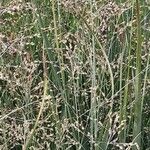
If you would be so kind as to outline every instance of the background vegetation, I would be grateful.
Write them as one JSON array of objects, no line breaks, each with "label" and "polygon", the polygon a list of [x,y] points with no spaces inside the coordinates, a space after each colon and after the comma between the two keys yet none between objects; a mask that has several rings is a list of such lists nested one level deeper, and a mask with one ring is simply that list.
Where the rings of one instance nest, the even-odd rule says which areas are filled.
[{"label": "background vegetation", "polygon": [[148,150],[150,147],[150,122],[149,118],[150,114],[150,10],[150,3],[145,0],[115,0],[117,1],[100,0],[1,0],[0,5],[0,109],[0,149],[3,150],[65,150],[118,150]]}]

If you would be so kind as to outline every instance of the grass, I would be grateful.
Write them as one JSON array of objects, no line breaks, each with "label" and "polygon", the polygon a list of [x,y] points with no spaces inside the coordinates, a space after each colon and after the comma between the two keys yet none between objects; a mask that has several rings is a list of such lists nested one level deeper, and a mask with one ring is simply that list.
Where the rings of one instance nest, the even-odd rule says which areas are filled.
[{"label": "grass", "polygon": [[150,143],[149,133],[150,83],[150,51],[149,8],[149,3],[142,1],[130,1],[116,0],[115,2],[99,1],[93,1],[53,0],[13,1],[3,0],[0,4],[0,91],[0,149],[5,150],[23,149],[52,150],[102,150],[131,149],[148,150]]},{"label": "grass", "polygon": [[140,148],[141,146],[141,127],[142,111],[142,106],[141,108],[142,104],[141,91],[141,74],[140,76],[141,68],[141,48],[142,50],[141,44],[142,40],[141,31],[140,14],[140,4],[138,0],[136,0],[136,10],[137,14],[136,15],[137,31],[137,41],[136,58],[136,72],[137,78],[135,80],[135,103],[134,122],[133,137],[135,141],[133,142],[137,143]]}]

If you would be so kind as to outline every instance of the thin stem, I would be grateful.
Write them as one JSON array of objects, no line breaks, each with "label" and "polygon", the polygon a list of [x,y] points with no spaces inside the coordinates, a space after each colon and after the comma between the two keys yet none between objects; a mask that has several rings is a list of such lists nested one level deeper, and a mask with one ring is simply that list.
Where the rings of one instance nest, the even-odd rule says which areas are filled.
[{"label": "thin stem", "polygon": [[141,147],[141,124],[142,110],[141,103],[142,105],[141,90],[141,75],[139,74],[141,71],[141,41],[142,43],[141,38],[142,38],[141,35],[141,31],[140,14],[140,7],[139,0],[136,0],[136,14],[137,30],[137,41],[136,58],[136,75],[138,75],[135,80],[135,105],[134,116],[134,120],[133,137],[133,142],[138,144],[139,147]]},{"label": "thin stem", "polygon": [[44,47],[43,49],[43,66],[44,74],[43,72],[44,79],[44,83],[43,87],[44,87],[43,93],[43,97],[42,101],[40,105],[40,109],[38,115],[36,119],[36,121],[33,128],[27,137],[27,140],[24,145],[23,150],[27,150],[30,145],[31,142],[34,134],[39,122],[40,118],[42,114],[45,102],[45,98],[46,100],[48,86],[47,73],[46,60],[44,52]]}]

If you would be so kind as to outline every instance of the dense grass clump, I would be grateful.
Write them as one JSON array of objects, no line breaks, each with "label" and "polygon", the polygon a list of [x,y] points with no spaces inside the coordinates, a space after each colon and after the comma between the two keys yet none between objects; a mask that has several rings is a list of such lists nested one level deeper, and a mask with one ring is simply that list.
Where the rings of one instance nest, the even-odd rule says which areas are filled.
[{"label": "dense grass clump", "polygon": [[148,150],[150,147],[150,122],[149,118],[150,112],[150,12],[150,3],[146,1],[133,0],[129,1],[119,0],[114,1],[100,0],[38,0],[2,0],[0,3],[0,149],[3,150],[100,150]]}]

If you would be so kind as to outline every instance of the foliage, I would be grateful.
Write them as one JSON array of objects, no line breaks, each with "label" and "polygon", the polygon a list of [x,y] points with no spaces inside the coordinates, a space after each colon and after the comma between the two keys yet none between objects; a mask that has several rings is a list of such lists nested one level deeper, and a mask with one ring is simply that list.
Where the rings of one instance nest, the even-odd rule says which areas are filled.
[{"label": "foliage", "polygon": [[147,1],[126,1],[120,0],[113,1],[99,0],[42,0],[12,0],[14,1],[3,0],[0,4],[0,108],[0,149],[5,150],[23,149],[38,150],[75,150],[106,150],[127,149],[148,150],[150,143],[149,131],[150,99],[150,31],[149,13],[150,5]]}]

